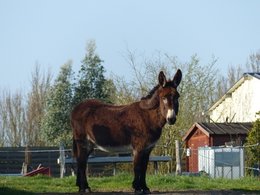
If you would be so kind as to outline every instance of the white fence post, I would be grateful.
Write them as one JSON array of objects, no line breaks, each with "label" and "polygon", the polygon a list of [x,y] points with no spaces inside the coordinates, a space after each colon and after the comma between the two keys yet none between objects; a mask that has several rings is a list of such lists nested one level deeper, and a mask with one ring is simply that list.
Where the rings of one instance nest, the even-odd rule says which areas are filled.
[{"label": "white fence post", "polygon": [[59,159],[60,169],[60,178],[63,178],[64,177],[65,169],[65,152],[63,144],[61,142],[60,147],[60,155]]},{"label": "white fence post", "polygon": [[181,175],[181,166],[180,153],[179,140],[175,140],[176,152],[176,175]]}]

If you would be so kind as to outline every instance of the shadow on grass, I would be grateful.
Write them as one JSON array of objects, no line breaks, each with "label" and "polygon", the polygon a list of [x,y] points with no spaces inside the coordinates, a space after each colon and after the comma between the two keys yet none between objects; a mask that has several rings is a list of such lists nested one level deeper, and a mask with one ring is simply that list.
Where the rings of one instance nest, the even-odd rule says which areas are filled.
[{"label": "shadow on grass", "polygon": [[[258,195],[260,194],[260,190],[252,190],[254,191],[248,190],[187,190],[183,191],[178,191],[160,192],[154,191],[153,190],[152,195]],[[91,195],[135,195],[135,193],[131,192],[92,192]],[[37,195],[82,195],[79,193],[37,193]]]},{"label": "shadow on grass", "polygon": [[13,189],[6,187],[0,187],[0,194],[3,195],[35,195],[35,193],[23,191],[15,189]]},{"label": "shadow on grass", "polygon": [[246,195],[259,195],[260,194],[260,190],[245,190],[233,189],[232,191],[240,195],[240,194],[243,195],[241,194]]},{"label": "shadow on grass", "polygon": [[[152,192],[152,195],[258,195],[260,194],[260,190],[239,190],[235,189],[237,190],[205,190],[207,191],[201,190],[179,191],[159,192],[156,191]],[[0,194],[3,195],[80,195],[80,193],[55,193],[51,192],[47,193],[35,193],[18,190],[7,188],[3,187],[5,188],[0,188]],[[134,195],[134,193],[132,192],[94,192],[90,194],[93,195]]]}]

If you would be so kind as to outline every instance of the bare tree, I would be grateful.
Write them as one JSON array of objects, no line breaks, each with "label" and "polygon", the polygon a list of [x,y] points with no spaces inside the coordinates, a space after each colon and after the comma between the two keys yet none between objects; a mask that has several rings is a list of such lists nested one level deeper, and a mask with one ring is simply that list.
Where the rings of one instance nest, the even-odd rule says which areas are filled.
[{"label": "bare tree", "polygon": [[[117,92],[118,98],[131,101],[139,99],[148,93],[152,88],[158,84],[158,73],[162,70],[167,74],[167,78],[171,78],[179,67],[183,73],[183,79],[178,89],[180,93],[180,102],[178,120],[174,126],[170,126],[166,125],[162,134],[162,136],[158,144],[161,146],[156,148],[153,152],[159,155],[168,155],[175,156],[175,139],[180,139],[186,129],[187,130],[195,121],[201,121],[205,119],[202,113],[206,111],[213,101],[215,94],[215,86],[216,70],[213,68],[217,60],[213,58],[209,64],[201,65],[199,58],[195,54],[187,63],[179,62],[176,57],[158,52],[150,58],[146,58],[142,55],[141,60],[135,53],[128,51],[126,58],[128,57],[127,61],[131,67],[133,72],[132,80],[127,82],[123,79],[114,81],[117,85]],[[174,162],[172,162],[169,167],[162,168],[167,171],[174,170]]]},{"label": "bare tree", "polygon": [[219,75],[216,85],[216,93],[215,100],[218,100],[219,99],[227,92],[228,88],[228,83],[227,78],[222,75],[220,77]]},{"label": "bare tree", "polygon": [[41,126],[42,119],[44,115],[46,104],[47,95],[50,88],[52,76],[50,72],[51,71],[46,72],[42,72],[39,65],[36,65],[31,77],[31,90],[28,94],[26,108],[26,145],[34,146],[38,146],[45,145],[44,141],[43,137],[42,139],[43,134]]},{"label": "bare tree", "polygon": [[49,89],[51,80],[51,76],[50,72],[45,73],[41,73],[40,66],[36,65],[34,72],[32,72],[31,89],[27,96],[24,96],[21,91],[13,93],[7,90],[2,91],[0,95],[0,146],[13,146],[17,147],[27,145],[33,146],[38,145],[43,145],[41,127],[41,121],[45,111],[45,107],[47,94]]},{"label": "bare tree", "polygon": [[227,78],[228,82],[228,88],[232,87],[242,76],[244,72],[243,68],[239,65],[235,67],[234,66],[230,66],[229,65]]},{"label": "bare tree", "polygon": [[258,72],[259,74],[260,70],[260,51],[259,51],[255,53],[250,55],[249,58],[249,59],[246,65],[247,69],[247,71],[252,72]]},{"label": "bare tree", "polygon": [[12,95],[9,91],[3,91],[0,101],[0,115],[1,141],[1,145],[10,146],[15,146],[17,147],[23,145],[25,141],[24,138],[24,134],[25,128],[24,124],[25,118],[25,114],[24,110],[23,99],[21,93],[22,92],[17,92]]},{"label": "bare tree", "polygon": [[239,65],[235,66],[229,66],[228,69],[227,74],[226,76],[220,75],[218,79],[217,84],[216,99],[218,99],[224,95],[227,91],[230,88],[241,78],[246,71],[249,72],[260,72],[260,51],[257,52],[250,55],[249,56],[247,63],[243,66]]}]

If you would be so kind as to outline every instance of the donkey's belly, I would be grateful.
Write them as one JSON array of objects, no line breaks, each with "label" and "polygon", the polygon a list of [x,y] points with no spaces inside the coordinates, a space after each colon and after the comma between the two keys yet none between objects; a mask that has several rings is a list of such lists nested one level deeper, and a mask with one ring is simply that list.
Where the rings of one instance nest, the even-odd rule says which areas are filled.
[{"label": "donkey's belly", "polygon": [[91,129],[89,129],[89,133],[87,135],[87,139],[89,140],[101,150],[107,152],[119,153],[123,153],[132,151],[131,140],[131,131],[127,128],[117,128],[116,126],[106,125],[101,125],[95,124],[91,126]]},{"label": "donkey's belly", "polygon": [[133,149],[131,145],[114,146],[101,146],[96,144],[97,148],[101,150],[106,152],[117,153],[128,153],[132,151],[132,149]]}]

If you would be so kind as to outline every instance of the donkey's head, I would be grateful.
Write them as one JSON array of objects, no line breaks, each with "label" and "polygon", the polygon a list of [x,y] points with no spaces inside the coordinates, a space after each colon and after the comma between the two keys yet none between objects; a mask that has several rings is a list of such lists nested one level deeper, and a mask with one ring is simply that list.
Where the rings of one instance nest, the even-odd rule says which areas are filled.
[{"label": "donkey's head", "polygon": [[182,74],[181,70],[178,69],[173,79],[174,80],[167,80],[162,70],[159,74],[158,79],[160,87],[158,92],[160,109],[162,115],[170,125],[174,124],[176,120],[176,117],[178,113],[179,103],[178,104],[179,94],[177,88],[182,78]]}]

